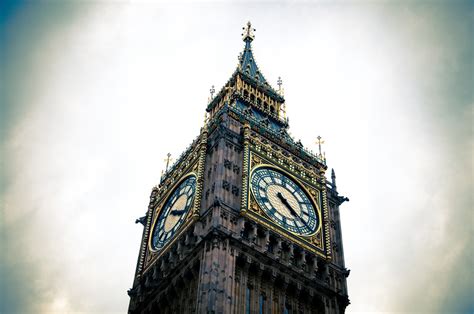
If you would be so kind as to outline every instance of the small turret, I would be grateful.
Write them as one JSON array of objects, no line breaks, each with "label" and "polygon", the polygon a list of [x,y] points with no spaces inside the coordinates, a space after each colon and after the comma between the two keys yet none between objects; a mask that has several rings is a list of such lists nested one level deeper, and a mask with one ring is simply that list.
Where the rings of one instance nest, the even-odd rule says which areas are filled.
[{"label": "small turret", "polygon": [[336,181],[336,177],[334,169],[332,167],[331,172],[331,182],[333,183],[331,183],[333,187],[334,190],[337,190]]}]

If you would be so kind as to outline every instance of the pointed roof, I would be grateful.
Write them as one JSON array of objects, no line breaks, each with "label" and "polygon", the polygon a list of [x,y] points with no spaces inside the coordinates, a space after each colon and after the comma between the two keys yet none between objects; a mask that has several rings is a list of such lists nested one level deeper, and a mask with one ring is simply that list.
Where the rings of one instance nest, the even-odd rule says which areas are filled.
[{"label": "pointed roof", "polygon": [[239,69],[245,74],[259,83],[269,86],[265,78],[258,68],[255,59],[253,55],[251,44],[255,36],[252,32],[256,30],[251,27],[251,22],[248,22],[246,26],[242,35],[245,43],[245,47],[243,52],[239,57]]},{"label": "pointed roof", "polygon": [[[245,28],[243,26],[244,33],[242,34],[245,45],[243,52],[239,56],[238,66],[226,84],[215,96],[211,95],[211,99],[206,110],[209,112],[224,96],[227,84],[234,82],[238,76],[249,84],[251,84],[260,89],[270,97],[281,103],[285,102],[284,98],[280,91],[275,90],[267,81],[263,75],[259,70],[252,51],[251,43],[255,37],[253,32],[256,30],[251,27],[251,22],[248,22]],[[279,78],[279,80],[279,86],[281,83]]]}]

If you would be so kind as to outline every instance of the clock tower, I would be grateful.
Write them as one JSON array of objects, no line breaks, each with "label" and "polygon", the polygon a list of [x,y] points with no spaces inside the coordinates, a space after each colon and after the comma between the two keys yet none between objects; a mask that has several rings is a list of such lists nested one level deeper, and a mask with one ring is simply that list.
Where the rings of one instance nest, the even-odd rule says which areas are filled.
[{"label": "clock tower", "polygon": [[331,170],[331,180],[326,179],[326,158],[320,153],[315,155],[289,135],[283,94],[280,79],[278,90],[271,87],[257,66],[251,47],[255,32],[249,22],[244,28],[243,39],[245,46],[236,69],[227,82],[211,99],[206,109],[207,119],[198,136],[169,169],[162,176],[160,185],[152,189],[147,214],[138,220],[144,227],[133,286],[128,292],[130,298],[129,313],[343,313],[349,303],[346,281],[349,272],[344,263],[339,206],[348,199],[338,194],[335,173]]}]

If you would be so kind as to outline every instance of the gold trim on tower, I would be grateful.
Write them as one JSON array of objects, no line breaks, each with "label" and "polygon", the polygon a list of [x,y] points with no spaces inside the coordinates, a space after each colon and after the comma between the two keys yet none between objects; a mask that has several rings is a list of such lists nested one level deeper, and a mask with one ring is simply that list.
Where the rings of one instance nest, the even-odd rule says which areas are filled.
[{"label": "gold trim on tower", "polygon": [[[155,209],[153,215],[153,221],[151,229],[149,230],[148,245],[149,252],[156,253],[166,250],[179,236],[182,232],[189,224],[192,219],[195,209],[197,201],[197,174],[194,172],[190,172],[182,177],[169,189],[166,195],[163,200]],[[170,241],[164,244],[163,248],[157,249],[153,248],[152,242],[153,234],[156,224],[165,204],[167,203],[169,199],[172,194],[181,183],[193,175],[196,179],[196,191],[194,192],[194,196],[192,208],[186,214],[185,221]]]},{"label": "gold trim on tower", "polygon": [[[176,241],[200,216],[200,209],[202,201],[202,193],[206,152],[207,148],[208,131],[205,125],[201,131],[198,144],[194,146],[184,159],[180,162],[161,184],[159,189],[156,189],[156,198],[148,212],[148,217],[146,227],[146,233],[144,239],[143,257],[140,268],[139,276],[148,271],[155,261],[163,255]],[[158,250],[154,250],[150,244],[151,238],[155,223],[160,211],[171,193],[181,182],[191,175],[196,176],[196,189],[193,202],[193,206],[187,214],[186,220],[171,240]]]},{"label": "gold trim on tower", "polygon": [[[307,176],[303,177],[292,173],[290,169],[294,169],[300,166],[293,164],[288,167],[282,167],[281,161],[275,159],[281,158],[280,154],[268,154],[264,157],[256,151],[250,142],[256,140],[250,137],[250,130],[244,128],[244,158],[243,165],[244,173],[242,179],[242,202],[241,214],[255,221],[273,231],[287,238],[298,245],[327,259],[331,259],[330,238],[328,216],[327,193],[324,175],[324,169],[320,169],[318,174],[314,173],[317,178]],[[310,198],[316,209],[319,221],[318,229],[312,235],[303,235],[292,232],[281,227],[265,214],[258,204],[252,192],[249,192],[251,179],[254,171],[263,167],[272,168],[283,173],[296,182],[305,192]]]}]

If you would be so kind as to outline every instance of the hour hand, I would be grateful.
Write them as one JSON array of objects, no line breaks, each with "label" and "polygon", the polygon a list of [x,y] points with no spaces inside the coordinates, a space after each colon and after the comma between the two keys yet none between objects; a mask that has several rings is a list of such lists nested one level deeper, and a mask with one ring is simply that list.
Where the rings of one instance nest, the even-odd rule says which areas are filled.
[{"label": "hour hand", "polygon": [[277,196],[282,202],[289,210],[292,215],[296,217],[309,229],[308,225],[307,224],[296,212],[291,206],[288,202],[280,192],[279,193],[278,191]]},{"label": "hour hand", "polygon": [[175,210],[171,211],[171,213],[169,214],[176,216],[183,215],[181,214],[185,213],[186,210],[184,209],[180,210]]},{"label": "hour hand", "polygon": [[279,191],[277,194],[277,196],[282,202],[290,211],[292,215],[297,216],[297,213],[295,211],[284,197]]}]

